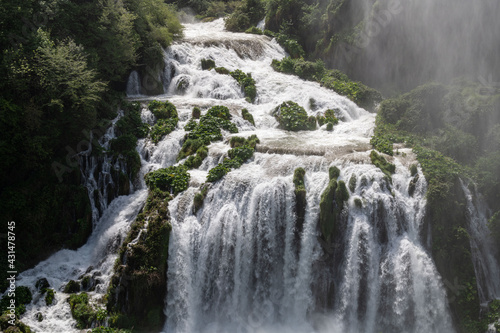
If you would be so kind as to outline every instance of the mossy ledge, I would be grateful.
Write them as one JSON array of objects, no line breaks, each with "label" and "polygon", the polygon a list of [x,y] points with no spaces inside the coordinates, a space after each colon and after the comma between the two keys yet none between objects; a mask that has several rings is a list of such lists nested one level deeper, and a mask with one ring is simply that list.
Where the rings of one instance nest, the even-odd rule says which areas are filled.
[{"label": "mossy ledge", "polygon": [[295,238],[297,241],[300,240],[300,235],[303,229],[305,215],[307,202],[306,195],[306,190],[304,181],[304,177],[306,172],[303,167],[298,167],[300,168],[295,169],[293,178],[295,199],[295,213],[297,218],[296,223],[295,234]]},{"label": "mossy ledge", "polygon": [[122,245],[114,268],[116,272],[113,276],[106,296],[108,312],[112,314],[110,318],[110,326],[121,328],[127,328],[134,327],[135,331],[144,332],[159,331],[165,319],[163,311],[167,283],[166,278],[169,236],[172,227],[169,220],[168,203],[174,195],[186,189],[188,185],[189,175],[185,166],[178,166],[159,170],[149,173],[145,177],[149,190],[147,201],[142,211],[136,218],[126,239]]},{"label": "mossy ledge", "polygon": [[329,176],[330,180],[324,192],[322,193],[320,203],[320,213],[319,224],[323,239],[329,244],[338,232],[338,222],[345,203],[349,198],[349,194],[344,181],[337,181],[340,171],[337,167],[334,166],[329,169]]}]

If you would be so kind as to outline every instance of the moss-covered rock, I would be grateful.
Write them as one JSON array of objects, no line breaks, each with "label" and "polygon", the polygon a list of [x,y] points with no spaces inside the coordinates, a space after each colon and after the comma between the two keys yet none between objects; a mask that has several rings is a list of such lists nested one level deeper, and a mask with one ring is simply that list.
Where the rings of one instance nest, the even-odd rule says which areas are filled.
[{"label": "moss-covered rock", "polygon": [[[120,248],[119,257],[115,265],[115,272],[111,280],[107,296],[106,294],[108,312],[113,314],[108,321],[112,326],[122,328],[134,327],[140,331],[159,331],[165,319],[163,312],[164,300],[167,285],[166,276],[168,253],[168,241],[171,229],[168,211],[168,202],[172,198],[163,186],[152,185],[145,206],[134,222],[126,239]],[[130,242],[138,237],[140,232],[141,236],[136,244]],[[147,219],[147,229],[145,227]]]},{"label": "moss-covered rock", "polygon": [[338,176],[337,171],[339,169],[331,169],[337,167],[331,167],[330,180],[324,192],[322,193],[320,203],[320,215],[319,224],[323,239],[328,243],[332,241],[338,231],[338,222],[340,219],[340,215],[344,207],[345,202],[349,199],[349,194],[344,181],[338,181],[336,180]]},{"label": "moss-covered rock", "polygon": [[171,193],[176,194],[183,191],[187,189],[190,177],[186,167],[182,165],[178,166],[171,166],[167,168],[158,169],[158,170],[148,173],[144,176],[146,183],[150,189],[154,190],[155,189]]},{"label": "moss-covered rock", "polygon": [[329,179],[332,180],[332,179],[336,181],[340,174],[340,171],[338,167],[334,166],[333,166],[329,168]]},{"label": "moss-covered rock", "polygon": [[281,129],[289,130],[293,131],[306,130],[314,130],[316,127],[316,119],[310,121],[307,113],[304,108],[300,106],[296,103],[291,101],[286,101],[288,102],[284,102],[274,110],[273,114],[278,121]]},{"label": "moss-covered rock", "polygon": [[303,228],[306,209],[307,202],[306,195],[306,190],[304,182],[305,171],[302,167],[295,169],[293,177],[294,188],[295,200],[295,213],[297,218],[295,234],[296,234],[296,240],[300,239],[299,237],[302,232]]},{"label": "moss-covered rock", "polygon": [[350,177],[349,182],[349,189],[351,192],[355,192],[357,182],[357,178],[355,174],[354,174]]},{"label": "moss-covered rock", "polygon": [[370,156],[372,163],[376,166],[387,176],[392,180],[391,176],[395,173],[395,165],[388,162],[387,161],[383,156],[378,154],[376,151],[372,150],[370,154]]},{"label": "moss-covered rock", "polygon": [[80,291],[80,285],[78,282],[74,280],[70,280],[66,285],[64,288],[64,293],[76,293]]},{"label": "moss-covered rock", "polygon": [[201,59],[201,66],[202,70],[209,70],[216,67],[215,62],[214,60],[210,59]]},{"label": "moss-covered rock", "polygon": [[55,297],[55,291],[52,289],[48,289],[46,290],[45,301],[46,305],[48,306],[52,305]]},{"label": "moss-covered rock", "polygon": [[243,109],[242,110],[242,118],[248,121],[254,126],[255,126],[255,122],[253,117],[251,113],[245,108]]},{"label": "moss-covered rock", "polygon": [[201,115],[201,111],[199,107],[195,107],[192,109],[192,113],[191,115],[193,119],[199,119]]}]

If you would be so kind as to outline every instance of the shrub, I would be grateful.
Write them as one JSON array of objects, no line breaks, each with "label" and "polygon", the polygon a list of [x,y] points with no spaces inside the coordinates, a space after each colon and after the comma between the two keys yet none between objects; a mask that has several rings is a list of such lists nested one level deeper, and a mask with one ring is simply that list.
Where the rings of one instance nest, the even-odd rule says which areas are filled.
[{"label": "shrub", "polygon": [[213,106],[208,110],[207,115],[210,116],[219,118],[227,120],[231,120],[232,117],[228,108],[224,106]]},{"label": "shrub", "polygon": [[253,156],[254,150],[254,149],[248,146],[244,145],[244,146],[234,148],[228,151],[228,155],[231,159],[235,159],[239,161],[241,163],[243,163]]},{"label": "shrub", "polygon": [[190,177],[189,173],[187,173],[187,168],[182,165],[180,166],[171,166],[167,168],[163,168],[146,174],[145,179],[147,185],[151,190],[158,189],[162,191],[165,191],[176,194],[183,191],[187,189]]},{"label": "shrub", "polygon": [[209,170],[208,176],[207,177],[207,181],[210,182],[214,182],[220,179],[226,174],[230,171],[229,170],[223,163],[221,164],[219,164],[215,167]]},{"label": "shrub", "polygon": [[137,143],[137,138],[132,134],[127,134],[111,140],[110,143],[110,148],[113,153],[120,154],[133,150],[135,150]]},{"label": "shrub", "polygon": [[309,130],[314,129],[316,125],[314,118],[314,127],[313,129],[312,125],[309,121],[307,113],[304,108],[295,103],[291,101],[288,101],[283,103],[275,109],[274,114],[279,123],[281,128],[288,130],[294,131],[305,130]]},{"label": "shrub", "polygon": [[197,123],[194,119],[190,119],[186,125],[185,124],[184,128],[186,131],[190,131],[194,129],[197,125]]}]

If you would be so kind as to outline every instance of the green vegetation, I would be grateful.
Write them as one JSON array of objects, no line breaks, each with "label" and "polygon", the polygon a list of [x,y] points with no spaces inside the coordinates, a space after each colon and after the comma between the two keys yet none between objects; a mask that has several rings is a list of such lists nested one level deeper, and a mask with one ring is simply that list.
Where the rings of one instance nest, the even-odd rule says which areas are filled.
[{"label": "green vegetation", "polygon": [[[53,1],[43,2],[4,0],[0,17],[0,70],[2,78],[0,85],[0,154],[5,157],[0,164],[1,212],[3,221],[16,221],[17,230],[29,230],[27,236],[17,239],[16,268],[20,271],[32,266],[62,247],[76,248],[84,244],[92,229],[92,220],[87,190],[81,185],[81,173],[76,156],[91,145],[93,154],[104,153],[97,141],[115,116],[120,104],[128,75],[135,67],[144,79],[149,70],[163,71],[163,49],[181,34],[181,26],[172,8],[160,0],[94,1],[81,3]],[[6,288],[5,260],[1,260],[0,290]],[[123,155],[121,150],[122,158],[136,162],[135,157]],[[135,169],[131,166],[127,177],[132,177]],[[0,240],[0,247],[6,246],[4,240]],[[94,135],[90,141],[90,129]]]},{"label": "green vegetation", "polygon": [[[187,172],[187,166],[181,165],[157,170],[146,174],[145,178],[149,191],[145,206],[132,225],[130,230],[119,251],[119,255],[114,268],[115,273],[111,280],[106,298],[110,326],[114,328],[128,328],[132,327],[141,331],[155,331],[160,330],[165,318],[163,311],[164,301],[164,296],[166,292],[166,276],[168,253],[168,243],[171,227],[169,220],[168,203],[174,195],[187,189],[190,176]],[[136,244],[131,244],[132,240],[136,239],[141,231],[143,235]]]},{"label": "green vegetation", "polygon": [[241,140],[240,138],[236,139],[233,139],[231,145],[235,147],[228,151],[229,158],[224,159],[223,163],[219,163],[216,167],[210,169],[207,178],[207,182],[215,182],[220,179],[232,169],[234,168],[238,168],[249,159],[253,156],[256,144],[259,143],[259,139],[254,135],[253,135],[247,139]]},{"label": "green vegetation", "polygon": [[253,117],[251,113],[245,108],[243,109],[242,110],[242,117],[243,119],[248,121],[249,122],[254,126],[255,126],[255,122]]},{"label": "green vegetation", "polygon": [[335,166],[329,167],[329,183],[321,196],[320,205],[320,213],[319,224],[323,239],[327,242],[331,242],[334,238],[337,232],[339,217],[344,207],[344,203],[349,199],[349,194],[344,181],[337,181],[341,171]]},{"label": "green vegetation", "polygon": [[[458,80],[449,85],[430,83],[419,87],[405,94],[382,102],[377,116],[375,134],[371,142],[375,149],[390,155],[395,153],[392,147],[393,143],[402,143],[413,148],[428,183],[427,196],[432,237],[432,251],[438,270],[444,279],[468,287],[453,298],[451,305],[452,311],[459,320],[458,325],[461,332],[483,332],[484,323],[479,317],[479,304],[476,287],[475,274],[471,259],[465,207],[465,199],[459,179],[474,178],[494,213],[500,211],[500,179],[498,171],[500,167],[499,146],[496,139],[499,120],[497,116],[500,105],[500,94],[483,94],[479,84],[464,80]],[[418,170],[415,164],[410,167],[412,178],[409,185],[409,194],[413,196],[418,178]],[[490,220],[490,227],[495,236],[496,214]]]},{"label": "green vegetation", "polygon": [[323,62],[320,59],[315,62],[307,61],[302,58],[297,58],[287,57],[280,61],[275,59],[272,62],[272,66],[276,71],[299,76],[300,78],[321,83],[321,85],[347,97],[360,106],[368,110],[374,110],[376,104],[382,100],[381,94],[377,91],[359,82],[353,82],[344,74],[337,70],[327,70]]},{"label": "green vegetation", "polygon": [[157,120],[155,124],[151,129],[150,134],[151,140],[156,144],[163,139],[163,137],[167,135],[173,131],[176,127],[178,122],[178,114],[175,106],[171,103],[167,101],[165,102],[153,101],[148,104],[148,107],[152,113],[153,113]]},{"label": "green vegetation", "polygon": [[55,297],[55,291],[52,289],[47,289],[46,291],[45,302],[47,306],[48,306],[52,305]]},{"label": "green vegetation", "polygon": [[107,317],[107,311],[103,308],[99,308],[89,303],[89,298],[87,293],[83,292],[79,294],[73,294],[67,299],[70,305],[72,316],[76,319],[77,323],[77,328],[82,329],[91,327],[93,323],[97,323],[98,325],[102,325]]},{"label": "green vegetation", "polygon": [[293,178],[295,199],[295,213],[297,217],[297,233],[301,233],[303,229],[304,220],[305,216],[307,202],[306,195],[306,190],[304,182],[305,170],[302,168],[297,168],[294,172]]},{"label": "green vegetation", "polygon": [[304,108],[300,106],[296,103],[291,101],[286,101],[288,102],[284,102],[274,110],[273,114],[278,121],[280,125],[280,127],[286,130],[296,131],[303,130],[312,130],[316,129],[316,119],[313,117],[309,118]]},{"label": "green vegetation", "polygon": [[76,293],[80,291],[80,285],[77,281],[73,280],[70,280],[66,285],[64,288],[63,292],[66,293]]},{"label": "green vegetation", "polygon": [[195,119],[199,119],[201,115],[201,111],[200,108],[196,107],[194,107],[192,111],[192,118]]},{"label": "green vegetation", "polygon": [[202,70],[209,70],[216,67],[215,65],[215,61],[211,59],[201,59],[201,66]]},{"label": "green vegetation", "polygon": [[[8,308],[11,304],[13,298],[15,301],[15,313],[17,317],[25,313],[27,304],[31,303],[32,299],[32,295],[30,289],[24,286],[17,286],[15,290],[15,295],[10,295],[9,297],[9,293],[5,294],[0,301],[0,314],[10,310],[11,309]],[[10,297],[14,296],[14,298]]]},{"label": "green vegetation", "polygon": [[395,172],[395,165],[388,162],[387,161],[384,157],[380,155],[374,150],[372,150],[370,154],[370,158],[373,164],[379,168],[384,174],[390,178]]},{"label": "green vegetation", "polygon": [[253,103],[255,100],[257,92],[256,93],[255,81],[252,77],[250,73],[245,74],[245,73],[238,69],[232,72],[222,67],[215,67],[215,61],[211,60],[202,59],[202,69],[209,69],[214,68],[220,74],[229,75],[233,77],[237,81],[245,95],[246,99],[249,103]]},{"label": "green vegetation", "polygon": [[145,175],[145,179],[146,183],[151,190],[158,189],[162,191],[171,193],[176,194],[183,191],[187,189],[190,177],[186,167],[181,165],[182,166],[172,166],[156,170]]},{"label": "green vegetation", "polygon": [[246,31],[248,28],[251,32],[255,31],[250,28],[256,25],[264,16],[265,12],[264,3],[260,0],[244,0],[240,6],[226,19],[225,24],[226,29],[230,31]]}]

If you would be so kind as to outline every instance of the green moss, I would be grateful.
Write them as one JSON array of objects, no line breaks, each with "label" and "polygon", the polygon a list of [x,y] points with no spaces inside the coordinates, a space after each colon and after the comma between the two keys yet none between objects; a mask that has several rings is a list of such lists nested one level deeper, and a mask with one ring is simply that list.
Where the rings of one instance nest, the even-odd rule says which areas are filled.
[{"label": "green moss", "polygon": [[245,162],[252,157],[255,149],[255,147],[259,140],[255,135],[253,135],[247,139],[241,140],[241,138],[233,139],[232,144],[235,148],[228,151],[229,159],[224,159],[223,163],[218,164],[218,165],[210,170],[207,177],[207,182],[214,182],[220,179],[232,169],[238,168]]},{"label": "green moss", "polygon": [[278,121],[280,125],[280,127],[286,130],[296,131],[303,130],[314,130],[316,127],[316,121],[314,117],[314,121],[310,121],[307,113],[304,108],[295,103],[291,101],[286,101],[288,102],[284,102],[274,110],[274,115]]},{"label": "green moss", "polygon": [[263,34],[263,31],[260,29],[254,26],[251,27],[246,30],[245,29],[245,33],[261,35]]},{"label": "green moss", "polygon": [[213,106],[207,111],[207,115],[213,117],[215,117],[226,120],[231,120],[232,117],[228,108],[224,106]]},{"label": "green moss", "polygon": [[192,114],[191,115],[193,119],[199,119],[201,115],[201,111],[200,108],[196,107],[194,107],[192,111]]},{"label": "green moss", "polygon": [[357,198],[354,199],[354,203],[357,208],[361,209],[363,206],[362,200],[361,199],[357,197]]},{"label": "green moss", "polygon": [[79,294],[73,294],[67,299],[70,305],[71,311],[73,317],[77,322],[77,328],[81,329],[90,328],[94,322],[97,322],[99,318],[102,322],[107,316],[101,312],[105,309],[99,309],[89,304],[89,298],[87,293],[83,292]]},{"label": "green moss", "polygon": [[[115,273],[112,277],[106,298],[108,311],[112,314],[109,320],[110,325],[119,328],[128,328],[133,327],[139,331],[158,331],[165,318],[162,311],[156,311],[163,307],[166,290],[166,270],[168,255],[168,243],[171,227],[169,222],[168,203],[171,198],[170,194],[158,188],[150,189],[145,207],[137,217],[119,251],[119,256],[115,265]],[[140,230],[144,228],[146,218],[148,221],[147,230],[137,243],[133,244],[129,243],[138,236]]]},{"label": "green moss", "polygon": [[202,70],[209,70],[216,67],[215,62],[214,60],[210,59],[203,59],[202,58],[201,63]]},{"label": "green moss", "polygon": [[333,129],[333,124],[331,123],[327,123],[326,131],[327,130],[328,131],[332,131]]},{"label": "green moss", "polygon": [[295,169],[293,177],[294,188],[295,200],[295,211],[297,218],[297,232],[299,233],[302,231],[303,227],[306,209],[307,202],[306,195],[306,190],[304,182],[305,171],[302,167]]},{"label": "green moss", "polygon": [[392,174],[396,173],[395,172],[395,165],[388,162],[387,161],[384,157],[380,155],[373,150],[370,154],[370,157],[373,164],[379,168],[383,173],[391,179]]},{"label": "green moss", "polygon": [[163,139],[163,137],[169,134],[173,131],[174,131],[176,127],[178,122],[178,118],[174,118],[170,119],[162,119],[158,120],[156,124],[151,128],[150,135],[152,141],[156,144]]},{"label": "green moss", "polygon": [[326,118],[324,116],[318,115],[316,116],[316,120],[318,124],[320,127],[324,125],[326,122]]},{"label": "green moss", "polygon": [[230,71],[224,67],[216,67],[215,70],[218,74],[225,75],[229,75],[230,73]]},{"label": "green moss", "polygon": [[197,123],[194,119],[190,119],[186,125],[185,124],[184,128],[186,131],[190,131],[194,129],[197,125]]},{"label": "green moss", "polygon": [[255,126],[255,122],[253,117],[245,107],[243,110],[242,108],[242,117],[243,119],[248,121],[254,126]]},{"label": "green moss", "polygon": [[337,182],[335,179],[331,179],[328,185],[323,193],[322,192],[320,203],[320,216],[319,221],[323,239],[328,242],[330,242],[335,231],[337,218],[336,213],[336,209],[335,192],[337,188]]},{"label": "green moss", "polygon": [[253,103],[256,97],[256,92],[255,81],[252,77],[250,73],[245,74],[245,73],[238,69],[237,70],[230,72],[230,74],[239,84],[243,90],[245,94],[245,95],[250,103]]},{"label": "green moss", "polygon": [[157,119],[169,119],[178,118],[178,115],[176,107],[171,103],[168,101],[162,102],[154,100],[148,104],[148,108],[154,115]]},{"label": "green moss", "polygon": [[357,182],[357,178],[356,175],[353,174],[349,180],[349,189],[351,192],[355,192]]},{"label": "green moss", "polygon": [[55,295],[55,291],[52,289],[47,289],[47,292],[45,296],[45,302],[47,306],[49,306],[53,304],[54,299]]},{"label": "green moss", "polygon": [[417,164],[412,164],[410,167],[410,172],[412,177],[416,176],[418,173],[418,168]]},{"label": "green moss", "polygon": [[183,144],[182,148],[181,149],[177,158],[177,162],[187,157],[188,156],[192,155],[200,148],[204,146],[204,142],[200,139],[192,139],[188,138]]},{"label": "green moss", "polygon": [[147,185],[150,189],[158,189],[162,191],[170,192],[176,194],[183,191],[187,189],[190,177],[189,173],[187,173],[187,168],[182,165],[180,166],[171,166],[167,168],[163,168],[152,172],[147,173],[144,177]]},{"label": "green moss", "polygon": [[203,147],[198,148],[195,156],[189,156],[187,160],[184,162],[184,166],[185,166],[189,169],[197,168],[202,165],[203,160],[207,157],[208,153],[208,150],[206,146],[201,146]]},{"label": "green moss", "polygon": [[215,168],[210,169],[207,177],[207,181],[210,182],[215,182],[220,179],[226,174],[229,172],[230,168],[229,168],[223,163],[221,163],[214,167]]},{"label": "green moss", "polygon": [[70,280],[66,285],[64,288],[64,293],[76,293],[80,291],[80,284],[77,282],[73,280]]},{"label": "green moss", "polygon": [[306,80],[310,80],[319,82],[325,87],[331,89],[340,94],[346,96],[361,107],[371,110],[373,110],[376,104],[382,100],[381,94],[377,91],[359,82],[353,82],[344,74],[336,70],[327,70],[322,61],[311,62],[305,60],[299,56],[301,52],[298,43],[296,46],[293,41],[284,38],[283,42],[285,46],[291,49],[296,49],[289,54],[295,53],[295,56],[282,59],[281,61],[273,60],[272,67],[277,71],[289,74],[297,75]]},{"label": "green moss", "polygon": [[209,188],[207,184],[205,184],[201,186],[201,191],[195,195],[193,205],[193,209],[195,215],[202,206],[205,198],[207,194]]},{"label": "green moss", "polygon": [[332,180],[337,180],[340,174],[340,169],[335,166],[333,166],[329,168],[329,179]]}]

